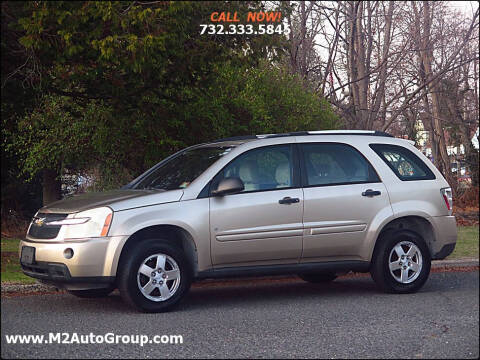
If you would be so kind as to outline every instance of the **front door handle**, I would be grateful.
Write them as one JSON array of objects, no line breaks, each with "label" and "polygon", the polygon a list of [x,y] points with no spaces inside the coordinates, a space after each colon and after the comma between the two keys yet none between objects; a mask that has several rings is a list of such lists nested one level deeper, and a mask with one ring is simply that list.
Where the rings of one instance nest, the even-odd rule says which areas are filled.
[{"label": "front door handle", "polygon": [[367,190],[363,192],[362,191],[362,196],[373,197],[373,196],[377,196],[381,195],[381,192],[379,191],[375,191],[371,189],[369,189]]},{"label": "front door handle", "polygon": [[298,198],[296,198],[286,197],[278,201],[280,205],[281,204],[288,204],[297,203],[301,200]]}]

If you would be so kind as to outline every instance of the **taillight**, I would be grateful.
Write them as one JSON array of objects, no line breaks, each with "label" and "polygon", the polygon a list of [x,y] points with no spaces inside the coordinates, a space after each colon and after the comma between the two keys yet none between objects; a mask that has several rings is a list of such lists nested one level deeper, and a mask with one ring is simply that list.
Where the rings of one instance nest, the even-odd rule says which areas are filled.
[{"label": "taillight", "polygon": [[452,192],[451,188],[442,188],[440,191],[443,198],[448,211],[452,211],[453,207],[453,201]]}]

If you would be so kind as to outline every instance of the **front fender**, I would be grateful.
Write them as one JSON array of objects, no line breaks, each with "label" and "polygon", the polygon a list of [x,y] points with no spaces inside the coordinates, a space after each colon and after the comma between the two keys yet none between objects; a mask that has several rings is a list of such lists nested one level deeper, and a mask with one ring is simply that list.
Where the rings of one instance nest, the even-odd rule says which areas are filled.
[{"label": "front fender", "polygon": [[125,236],[129,237],[138,231],[152,226],[161,225],[171,225],[180,227],[191,235],[197,249],[198,269],[200,271],[211,267],[210,244],[209,213],[209,199],[205,198],[143,207],[115,212],[113,218],[109,236]]}]

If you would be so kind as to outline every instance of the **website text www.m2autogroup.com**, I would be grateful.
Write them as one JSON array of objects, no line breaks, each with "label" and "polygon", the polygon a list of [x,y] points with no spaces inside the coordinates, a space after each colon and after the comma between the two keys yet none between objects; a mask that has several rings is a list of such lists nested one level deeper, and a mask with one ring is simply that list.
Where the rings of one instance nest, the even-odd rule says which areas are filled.
[{"label": "website text www.m2autogroup.com", "polygon": [[22,335],[18,334],[10,335],[5,335],[6,344],[133,344],[141,346],[148,344],[183,344],[183,335],[150,335],[131,334],[117,335],[113,333],[98,334],[88,333],[90,334],[64,333],[56,332],[58,333],[48,333],[48,335]]}]

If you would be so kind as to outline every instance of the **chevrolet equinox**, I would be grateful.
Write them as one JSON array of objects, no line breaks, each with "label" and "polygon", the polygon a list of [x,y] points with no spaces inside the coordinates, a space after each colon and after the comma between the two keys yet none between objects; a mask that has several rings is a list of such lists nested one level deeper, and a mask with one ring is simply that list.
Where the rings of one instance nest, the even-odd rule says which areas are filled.
[{"label": "chevrolet equinox", "polygon": [[238,137],[192,146],[171,155],[119,190],[73,196],[50,204],[37,211],[19,248],[20,262],[24,273],[43,282],[52,284],[80,297],[105,297],[116,287],[127,303],[145,312],[160,312],[172,308],[186,295],[193,281],[208,278],[293,274],[310,283],[328,282],[347,272],[370,272],[380,290],[392,293],[410,293],[418,290],[427,281],[432,259],[443,259],[453,251],[457,237],[456,223],[452,211],[452,193],[448,183],[434,166],[410,141],[395,138],[381,131],[320,131]]}]

